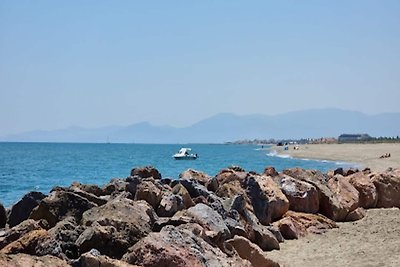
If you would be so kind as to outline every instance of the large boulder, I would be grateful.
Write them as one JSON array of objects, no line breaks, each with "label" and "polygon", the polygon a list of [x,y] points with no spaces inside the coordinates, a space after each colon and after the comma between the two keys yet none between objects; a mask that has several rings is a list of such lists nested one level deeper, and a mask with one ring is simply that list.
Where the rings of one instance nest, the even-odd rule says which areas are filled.
[{"label": "large boulder", "polygon": [[0,266],[9,267],[26,267],[30,266],[39,267],[47,267],[49,266],[54,267],[70,267],[70,265],[65,261],[56,257],[48,255],[39,257],[20,253],[12,255],[0,254]]},{"label": "large boulder", "polygon": [[1,249],[11,242],[15,241],[23,236],[28,233],[35,230],[41,230],[45,228],[45,224],[44,226],[43,223],[45,221],[37,221],[30,219],[24,221],[16,226],[10,229],[9,228],[1,238],[0,236],[0,249]]},{"label": "large boulder", "polygon": [[83,212],[97,206],[97,205],[89,201],[89,200],[74,193],[61,190],[57,190],[52,192],[51,192],[49,196],[43,199],[38,206],[34,209],[30,215],[30,219],[38,220],[43,219],[47,221],[51,227],[55,226],[57,222],[69,216],[73,216],[78,222],[81,219]]},{"label": "large boulder", "polygon": [[365,208],[373,208],[376,206],[378,199],[377,192],[376,188],[374,184],[371,180],[368,175],[367,175],[362,172],[357,172],[353,174],[347,177],[347,178],[352,185],[358,190],[359,194],[359,206]]},{"label": "large boulder", "polygon": [[141,178],[147,178],[152,177],[155,179],[160,179],[162,178],[160,172],[155,168],[151,166],[146,166],[144,167],[137,167],[132,169],[131,172],[131,176],[138,176]]},{"label": "large boulder", "polygon": [[157,209],[162,197],[162,192],[153,182],[149,181],[142,181],[141,183],[137,185],[136,191],[134,199],[137,200],[144,200],[148,203],[155,209]]},{"label": "large boulder", "polygon": [[236,255],[229,257],[219,249],[210,245],[203,239],[195,234],[194,231],[169,225],[163,228],[159,233],[152,232],[129,249],[122,259],[131,264],[137,264],[149,267],[167,266],[182,267],[191,266],[195,267],[206,266],[219,266],[223,267],[228,266],[252,266],[250,262],[242,259]]},{"label": "large boulder", "polygon": [[276,236],[272,233],[268,227],[260,223],[257,217],[251,212],[245,209],[242,216],[244,220],[243,225],[244,223],[249,240],[256,244],[264,251],[268,251],[277,249],[278,251],[280,248],[279,241]]},{"label": "large boulder", "polygon": [[280,188],[285,195],[289,201],[289,209],[295,211],[310,213],[317,213],[319,209],[319,198],[317,189],[312,185],[304,181],[298,180],[286,175],[280,175],[282,176],[277,176],[273,179],[279,184]]},{"label": "large boulder", "polygon": [[7,218],[7,213],[5,208],[1,202],[0,204],[0,228],[4,228],[6,226]]},{"label": "large boulder", "polygon": [[350,184],[346,178],[341,175],[336,175],[328,181],[328,185],[331,189],[336,197],[339,201],[341,208],[343,212],[343,217],[337,216],[335,221],[345,221],[348,214],[358,208],[359,204],[359,192]]},{"label": "large boulder", "polygon": [[319,210],[318,212],[322,214],[335,221],[342,220],[345,218],[348,212],[343,208],[339,200],[336,196],[332,190],[328,185],[328,176],[326,176],[319,171],[313,170],[306,170],[299,168],[293,168],[291,169],[284,169],[283,173],[294,178],[298,180],[304,181],[311,184],[317,189],[319,198]]},{"label": "large boulder", "polygon": [[280,221],[274,222],[274,225],[278,227],[282,234],[285,239],[296,239],[309,233],[320,234],[325,232],[329,229],[336,228],[338,227],[336,223],[328,218],[322,215],[318,214],[314,214],[304,213],[300,212],[288,211]]},{"label": "large boulder", "polygon": [[235,236],[234,238],[226,241],[229,244],[234,247],[234,248],[239,255],[242,259],[245,259],[251,262],[252,266],[275,267],[279,267],[279,264],[275,262],[268,258],[267,257],[267,256],[258,246],[251,242],[246,238],[239,236]]},{"label": "large boulder", "polygon": [[9,226],[12,227],[18,224],[27,219],[34,208],[39,205],[40,201],[47,196],[43,194],[44,193],[32,191],[34,192],[29,192],[28,194],[24,195],[22,199],[12,206],[8,221]]},{"label": "large boulder", "polygon": [[209,181],[211,178],[212,177],[206,174],[206,173],[191,169],[189,169],[183,172],[179,175],[179,179],[190,180],[194,180],[201,184],[205,186]]},{"label": "large boulder", "polygon": [[273,181],[271,177],[267,176],[260,176],[257,175],[248,177],[247,182],[247,195],[250,197],[254,212],[262,224],[267,225],[271,222],[280,218],[288,211],[289,207],[289,201],[279,188],[277,184]]},{"label": "large boulder", "polygon": [[219,245],[226,239],[230,238],[230,232],[221,215],[210,207],[204,204],[200,203],[192,207],[187,210],[181,211],[177,213],[173,216],[173,220],[177,221],[182,220],[186,218],[191,218],[191,222],[197,223],[203,227],[206,231],[208,237],[215,243]]},{"label": "large boulder", "polygon": [[376,207],[379,208],[400,207],[400,168],[395,170],[391,170],[384,172],[380,174],[376,174],[372,175],[372,180],[377,190],[378,199],[377,202]]},{"label": "large boulder", "polygon": [[146,201],[135,201],[124,198],[117,198],[102,206],[90,209],[83,214],[81,224],[88,227],[81,235],[76,242],[82,252],[86,252],[92,248],[96,248],[104,254],[113,257],[118,257],[122,255],[128,247],[132,245],[151,232],[154,223],[157,217],[152,207]]},{"label": "large boulder", "polygon": [[46,242],[50,237],[47,231],[48,230],[41,229],[39,230],[34,230],[29,232],[18,239],[10,243],[0,250],[0,253],[9,254],[24,253],[32,255],[38,255],[38,253],[37,249],[40,244]]}]

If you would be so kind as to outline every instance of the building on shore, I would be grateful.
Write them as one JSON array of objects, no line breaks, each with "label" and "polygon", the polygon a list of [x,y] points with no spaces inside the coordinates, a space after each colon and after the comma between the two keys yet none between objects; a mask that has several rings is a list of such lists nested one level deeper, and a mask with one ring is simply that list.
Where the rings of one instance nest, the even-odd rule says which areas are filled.
[{"label": "building on shore", "polygon": [[369,141],[373,139],[370,135],[366,134],[343,134],[338,137],[338,141],[339,143],[343,143],[360,142]]}]

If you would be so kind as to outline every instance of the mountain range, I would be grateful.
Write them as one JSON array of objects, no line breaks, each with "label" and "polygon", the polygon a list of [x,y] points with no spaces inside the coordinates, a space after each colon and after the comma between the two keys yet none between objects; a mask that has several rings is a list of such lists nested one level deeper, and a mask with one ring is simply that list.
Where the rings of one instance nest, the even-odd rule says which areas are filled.
[{"label": "mountain range", "polygon": [[400,113],[385,113],[374,115],[368,115],[364,113],[330,108],[331,109],[317,109],[298,111],[275,115],[237,115],[230,113],[223,113],[207,118],[187,127],[180,128],[169,126],[156,126],[147,122],[143,122],[125,126],[113,126],[89,129],[80,127],[71,127],[59,130],[45,131],[40,130],[0,137],[0,141],[33,142],[86,142],[103,143],[108,142],[117,143],[220,143],[244,139],[267,139],[271,138],[280,139],[290,139],[328,137],[336,137],[343,133],[367,133],[374,137],[385,136],[400,136]]}]

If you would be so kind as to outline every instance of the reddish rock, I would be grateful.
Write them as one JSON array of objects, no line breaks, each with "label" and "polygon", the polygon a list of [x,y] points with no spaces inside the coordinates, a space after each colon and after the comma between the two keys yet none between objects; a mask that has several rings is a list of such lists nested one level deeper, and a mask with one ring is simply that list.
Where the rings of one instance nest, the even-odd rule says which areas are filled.
[{"label": "reddish rock", "polygon": [[359,207],[359,194],[357,190],[349,183],[347,179],[340,175],[336,175],[328,181],[328,185],[331,189],[339,201],[341,209],[342,209],[344,216],[335,218],[337,222],[338,221],[345,221],[348,214],[354,210]]},{"label": "reddish rock", "polygon": [[274,177],[279,175],[279,173],[274,169],[276,168],[269,166],[271,167],[266,167],[264,170],[264,174],[268,176]]},{"label": "reddish rock", "polygon": [[212,177],[206,174],[206,173],[198,171],[191,169],[189,169],[183,172],[179,175],[179,179],[194,180],[195,180],[200,183],[200,184],[205,185],[208,183],[211,178]]},{"label": "reddish rock", "polygon": [[131,264],[139,264],[148,267],[166,266],[183,267],[189,266],[194,267],[211,266],[219,266],[223,267],[228,266],[252,266],[250,262],[242,259],[236,255],[229,257],[219,249],[212,246],[189,230],[171,226],[166,226],[158,233],[152,232],[129,249],[122,259]]},{"label": "reddish rock", "polygon": [[320,171],[310,170],[305,170],[300,168],[284,169],[283,173],[294,178],[311,184],[317,189],[319,198],[319,213],[320,213],[335,221],[342,220],[346,217],[348,212],[342,206],[339,200],[332,190],[328,185],[328,176],[323,175]]},{"label": "reddish rock", "polygon": [[37,221],[30,219],[24,221],[16,226],[12,228],[7,230],[4,236],[0,237],[0,250],[8,244],[20,238],[26,234],[32,231],[37,230],[41,230],[45,227],[44,226],[41,221]]},{"label": "reddish rock", "polygon": [[151,166],[144,166],[146,167],[141,167],[133,168],[131,171],[131,176],[138,176],[141,178],[147,178],[152,177],[155,179],[160,179],[162,178],[161,175],[157,169]]},{"label": "reddish rock", "polygon": [[267,256],[258,246],[251,242],[246,238],[239,236],[235,236],[234,238],[226,241],[229,244],[234,247],[234,248],[238,254],[241,258],[250,261],[253,266],[273,267],[277,267],[280,265],[268,258],[267,257]]},{"label": "reddish rock", "polygon": [[396,169],[394,170],[390,170],[383,173],[377,175],[373,175],[372,180],[377,190],[378,200],[376,206],[378,208],[400,207],[400,169]]},{"label": "reddish rock", "polygon": [[226,183],[228,183],[234,181],[239,181],[239,182],[242,186],[245,182],[247,175],[247,173],[243,171],[236,171],[232,169],[223,169],[217,174],[215,178],[217,179],[218,183],[220,186]]},{"label": "reddish rock", "polygon": [[307,234],[307,230],[306,227],[290,217],[285,217],[278,221],[273,223],[279,230],[284,238],[285,239],[297,239]]},{"label": "reddish rock", "polygon": [[365,208],[372,208],[376,207],[377,202],[378,198],[376,188],[374,184],[369,177],[362,172],[357,172],[352,175],[348,176],[349,182],[358,190],[359,194],[359,206]]},{"label": "reddish rock", "polygon": [[271,177],[267,176],[252,176],[247,179],[247,193],[251,201],[255,214],[262,224],[267,225],[271,222],[279,218],[288,211],[289,207],[289,201],[279,188],[277,184],[273,181]]},{"label": "reddish rock", "polygon": [[284,218],[289,218],[295,222],[294,226],[298,225],[297,224],[301,225],[299,229],[300,234],[303,226],[306,229],[307,233],[311,233],[320,234],[325,232],[329,229],[336,228],[338,227],[336,223],[328,218],[322,215],[318,214],[313,214],[297,212],[292,211],[288,211],[284,216]]},{"label": "reddish rock", "polygon": [[361,207],[358,208],[352,211],[347,215],[345,220],[348,221],[356,221],[361,219],[365,217],[366,213],[364,209]]},{"label": "reddish rock", "polygon": [[28,255],[26,254],[19,253],[12,255],[0,254],[0,266],[9,267],[28,267],[32,266],[37,267],[70,267],[70,265],[65,261],[53,256],[45,255],[47,256],[40,256],[42,257]]},{"label": "reddish rock", "polygon": [[286,175],[282,175],[274,178],[274,180],[279,184],[280,188],[285,195],[289,201],[289,209],[294,211],[310,213],[317,213],[319,209],[319,198],[317,189],[312,185],[304,181],[298,180]]},{"label": "reddish rock", "polygon": [[148,203],[155,209],[157,208],[160,202],[162,197],[162,193],[160,189],[153,183],[149,181],[144,181],[137,185],[136,193],[134,199],[137,200],[144,200]]},{"label": "reddish rock", "polygon": [[39,230],[34,230],[24,235],[20,238],[10,243],[0,250],[0,253],[9,254],[24,253],[33,255],[37,254],[37,247],[40,243],[44,243],[46,240],[50,238],[49,234],[48,234],[47,230],[41,229]]}]

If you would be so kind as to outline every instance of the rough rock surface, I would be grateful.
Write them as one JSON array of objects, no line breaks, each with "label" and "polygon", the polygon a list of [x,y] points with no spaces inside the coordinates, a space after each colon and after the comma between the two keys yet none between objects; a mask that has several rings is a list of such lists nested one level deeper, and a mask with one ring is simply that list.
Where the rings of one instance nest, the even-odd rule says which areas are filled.
[{"label": "rough rock surface", "polygon": [[395,170],[390,170],[380,174],[374,175],[373,174],[372,181],[377,189],[378,199],[376,207],[381,208],[400,207],[400,168]]},{"label": "rough rock surface", "polygon": [[30,219],[38,220],[43,219],[47,221],[52,228],[56,223],[69,216],[75,217],[77,221],[80,221],[83,213],[84,212],[96,206],[97,205],[84,198],[74,193],[60,190],[57,190],[52,192],[49,196],[43,199],[38,206],[34,209],[30,215]]},{"label": "rough rock surface", "polygon": [[171,193],[170,194],[166,195],[168,194],[163,195],[163,196],[159,205],[157,209],[157,213],[159,216],[166,217],[170,217],[174,215],[177,211],[182,210],[185,208],[184,202],[182,197],[180,195],[176,195]]},{"label": "rough rock surface", "polygon": [[279,188],[277,184],[273,181],[271,177],[267,176],[250,176],[247,181],[247,192],[251,200],[254,212],[262,224],[267,225],[271,222],[279,218],[288,211],[289,207],[289,201]]},{"label": "rough rock surface", "polygon": [[279,266],[279,264],[267,258],[267,255],[256,245],[251,242],[246,238],[239,236],[235,236],[234,238],[226,241],[228,244],[232,245],[237,252],[241,258],[245,259],[251,262],[252,266],[277,267]]},{"label": "rough rock surface", "polygon": [[212,246],[201,238],[197,236],[191,231],[173,226],[166,226],[158,233],[151,233],[129,249],[129,251],[121,258],[131,264],[138,264],[149,267],[163,266],[170,267],[174,266],[179,267],[194,266],[192,267],[209,266],[252,266],[250,262],[242,259],[238,256],[229,257],[219,249]]},{"label": "rough rock surface", "polygon": [[8,244],[20,238],[24,235],[32,231],[36,230],[40,230],[44,228],[44,226],[41,221],[37,221],[30,219],[24,221],[18,225],[10,229],[5,232],[4,236],[0,237],[0,250]]},{"label": "rough rock surface", "polygon": [[[295,222],[293,226],[300,226],[299,230],[305,229],[307,233],[309,233],[320,234],[325,232],[329,229],[336,228],[338,227],[336,223],[328,218],[322,215],[316,214],[303,213],[299,212],[289,211],[284,215],[284,219],[288,218]],[[304,233],[299,236],[306,234]],[[279,221],[276,223],[279,224]]]},{"label": "rough rock surface", "polygon": [[39,204],[42,199],[46,197],[47,196],[40,192],[36,192],[32,191],[34,192],[30,192],[22,197],[22,199],[12,206],[8,221],[9,226],[12,227],[18,224],[27,219],[34,208]]},{"label": "rough rock surface", "polygon": [[136,191],[134,199],[137,200],[144,200],[148,203],[155,209],[157,208],[160,202],[162,197],[162,193],[160,189],[153,183],[149,181],[143,181],[137,185]]},{"label": "rough rock surface", "polygon": [[195,204],[186,188],[181,184],[176,184],[172,189],[172,193],[178,195],[182,197],[185,208],[189,208],[195,205]]},{"label": "rough rock surface", "polygon": [[339,201],[341,209],[342,209],[343,217],[338,216],[335,220],[338,221],[345,221],[348,214],[354,210],[359,207],[359,192],[349,183],[347,179],[340,175],[336,175],[328,181],[328,185],[331,189],[336,197]]},{"label": "rough rock surface", "polygon": [[0,266],[9,267],[50,267],[48,266],[55,267],[71,267],[67,262],[56,257],[47,255],[41,257],[24,254],[21,253],[12,255],[0,254]]},{"label": "rough rock surface", "polygon": [[343,220],[346,216],[348,212],[342,207],[340,202],[336,196],[327,183],[328,179],[328,176],[326,176],[319,171],[313,170],[306,170],[299,168],[285,169],[283,173],[296,179],[307,182],[316,187],[318,192],[319,200],[319,210],[318,212],[322,214],[335,221],[339,220]]},{"label": "rough rock surface", "polygon": [[138,176],[141,178],[147,178],[152,177],[155,179],[160,179],[162,178],[161,175],[157,169],[151,166],[144,166],[146,167],[141,167],[133,168],[131,171],[131,176]]},{"label": "rough rock surface", "polygon": [[46,240],[50,238],[49,234],[48,234],[47,230],[41,229],[39,230],[35,230],[31,231],[24,235],[20,238],[10,243],[0,250],[0,255],[1,253],[8,254],[24,253],[28,254],[33,255],[39,254],[37,252],[37,248],[40,243],[44,243]]},{"label": "rough rock surface", "polygon": [[369,177],[362,172],[357,172],[347,177],[350,183],[351,184],[358,190],[359,194],[359,206],[365,208],[373,208],[376,206],[378,198],[376,188],[374,184]]},{"label": "rough rock surface", "polygon": [[183,172],[179,175],[179,179],[191,180],[195,180],[199,183],[203,185],[206,185],[209,181],[211,178],[210,176],[206,174],[206,173],[191,169],[189,169]]},{"label": "rough rock surface", "polygon": [[290,202],[289,209],[294,211],[310,213],[317,213],[319,209],[319,198],[317,190],[314,186],[304,181],[298,180],[286,175],[280,176],[275,176],[274,180],[279,184],[280,188]]},{"label": "rough rock surface", "polygon": [[[157,216],[151,206],[146,201],[134,201],[124,198],[117,198],[100,207],[93,208],[85,212],[82,217],[82,225],[89,227],[81,235],[76,242],[84,253],[92,248],[96,248],[104,254],[115,257],[121,256],[124,252],[123,250],[134,244],[149,233],[150,233]],[[110,249],[112,244],[114,246],[113,250],[107,250],[108,246]]]}]

